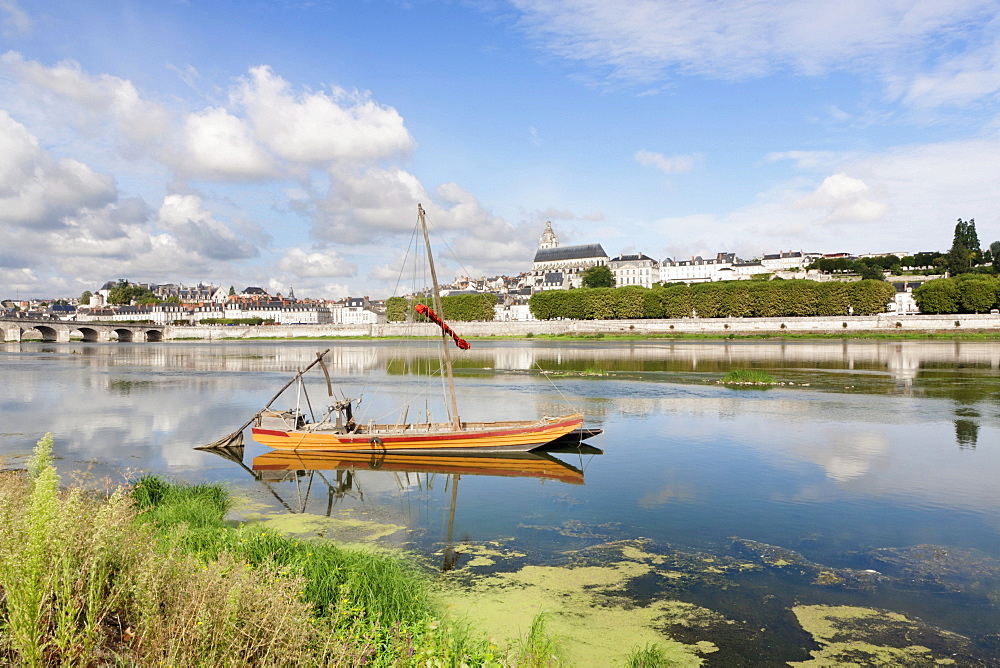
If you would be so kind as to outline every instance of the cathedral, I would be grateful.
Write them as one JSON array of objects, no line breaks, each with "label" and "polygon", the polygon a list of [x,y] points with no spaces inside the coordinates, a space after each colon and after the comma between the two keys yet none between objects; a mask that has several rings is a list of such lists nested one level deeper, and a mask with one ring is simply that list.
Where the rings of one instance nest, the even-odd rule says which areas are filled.
[{"label": "cathedral", "polygon": [[591,267],[608,264],[609,258],[600,244],[561,246],[553,230],[551,221],[547,221],[538,246],[532,265],[530,284],[533,292],[545,290],[579,288],[582,284],[582,273]]}]

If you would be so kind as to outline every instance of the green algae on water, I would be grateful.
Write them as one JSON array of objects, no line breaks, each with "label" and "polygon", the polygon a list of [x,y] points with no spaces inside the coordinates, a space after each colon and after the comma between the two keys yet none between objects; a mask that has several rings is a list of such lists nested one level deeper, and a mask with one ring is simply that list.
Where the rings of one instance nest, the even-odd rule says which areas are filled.
[{"label": "green algae on water", "polygon": [[802,605],[792,609],[799,623],[820,645],[820,649],[811,652],[812,660],[789,663],[794,666],[812,667],[842,665],[886,666],[981,665],[970,653],[970,641],[966,638],[908,618],[901,614],[860,607],[846,606]]},{"label": "green algae on water", "polygon": [[[524,635],[538,614],[545,614],[550,630],[563,640],[569,662],[573,665],[610,665],[623,659],[629,647],[656,645],[662,648],[671,666],[700,666],[706,655],[719,650],[711,638],[714,628],[736,624],[717,613],[690,603],[659,598],[640,604],[629,593],[632,582],[656,572],[664,562],[660,556],[645,551],[640,540],[605,545],[598,551],[583,550],[584,558],[565,566],[525,566],[514,571],[471,577],[469,573],[455,573],[467,588],[464,592],[449,595],[449,611],[510,638]],[[700,639],[684,643],[672,638],[667,630],[672,627],[702,635]]]}]

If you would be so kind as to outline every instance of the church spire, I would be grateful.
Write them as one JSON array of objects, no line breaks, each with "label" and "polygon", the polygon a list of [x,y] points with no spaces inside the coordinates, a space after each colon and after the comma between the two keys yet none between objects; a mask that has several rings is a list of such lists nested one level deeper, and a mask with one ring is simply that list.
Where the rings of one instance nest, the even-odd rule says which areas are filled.
[{"label": "church spire", "polygon": [[559,246],[559,242],[553,230],[551,221],[546,221],[545,229],[542,234],[539,241],[539,249],[555,248]]}]

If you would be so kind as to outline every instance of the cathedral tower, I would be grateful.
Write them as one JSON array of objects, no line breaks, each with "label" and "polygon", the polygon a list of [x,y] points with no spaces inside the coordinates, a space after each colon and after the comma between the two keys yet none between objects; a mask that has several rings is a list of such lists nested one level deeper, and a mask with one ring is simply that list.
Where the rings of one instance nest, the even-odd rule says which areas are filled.
[{"label": "cathedral tower", "polygon": [[545,228],[540,238],[538,249],[547,249],[559,247],[559,242],[553,230],[551,221],[547,221]]}]

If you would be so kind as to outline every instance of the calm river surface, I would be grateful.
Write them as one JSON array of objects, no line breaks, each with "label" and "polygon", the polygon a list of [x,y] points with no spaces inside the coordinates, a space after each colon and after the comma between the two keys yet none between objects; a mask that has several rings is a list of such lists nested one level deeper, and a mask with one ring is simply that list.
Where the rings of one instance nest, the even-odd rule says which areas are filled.
[{"label": "calm river surface", "polygon": [[[247,515],[295,512],[309,518],[345,518],[382,527],[380,544],[407,547],[446,571],[491,573],[530,565],[563,566],[596,548],[629,544],[683,574],[665,577],[662,568],[632,582],[623,594],[639,606],[668,597],[708,609],[754,633],[708,637],[723,650],[705,657],[711,665],[732,665],[807,660],[817,646],[787,612],[795,605],[861,606],[890,611],[970,638],[966,657],[1000,661],[1000,344],[988,342],[692,342],[576,343],[529,341],[478,342],[456,358],[462,419],[512,419],[580,410],[605,433],[587,442],[604,454],[560,452],[549,468],[517,462],[478,472],[372,460],[307,472],[312,465],[271,463],[260,482],[248,470],[266,449],[248,439],[241,464],[194,448],[231,432],[253,415],[288,379],[326,347],[335,393],[362,398],[361,420],[397,420],[405,397],[418,393],[408,418],[443,417],[434,345],[422,342],[313,341],[134,344],[0,344],[0,459],[17,468],[44,432],[53,432],[61,472],[86,471],[92,480],[150,471],[189,481],[225,481],[249,501]],[[717,384],[728,369],[761,368],[786,384],[759,390]],[[328,402],[322,373],[308,380],[308,397],[317,411]],[[333,524],[317,524],[304,531],[341,539]],[[274,404],[277,409],[295,405],[295,387]],[[698,578],[692,559],[714,576]],[[705,569],[712,562],[746,567]],[[485,545],[497,554],[484,560]]]}]

